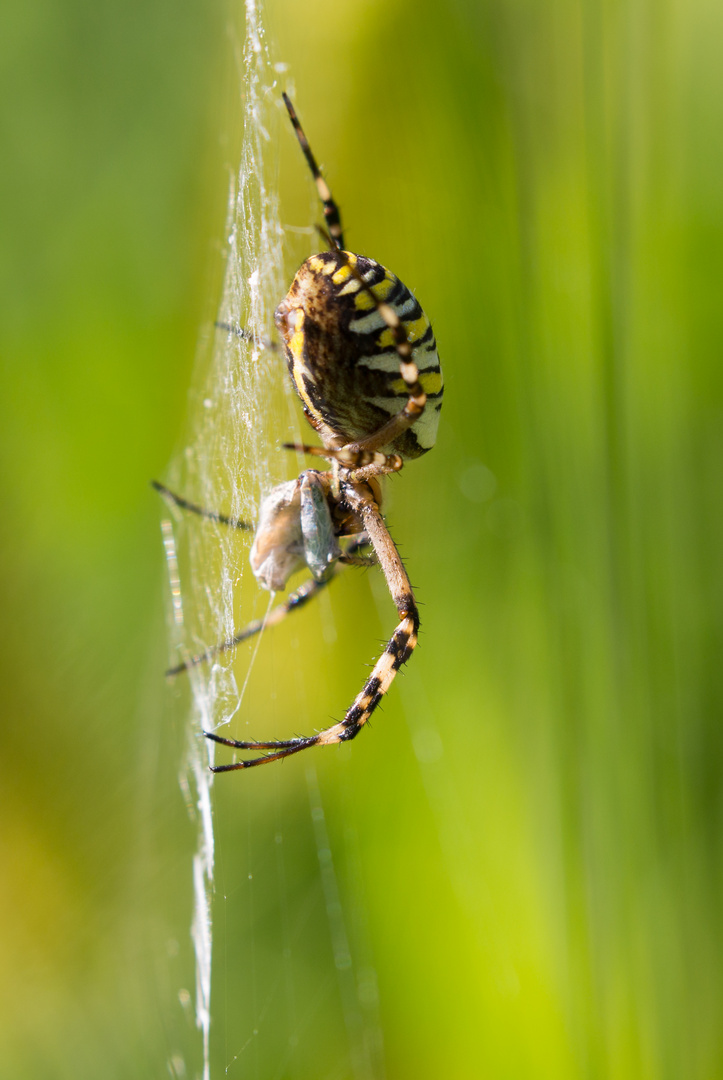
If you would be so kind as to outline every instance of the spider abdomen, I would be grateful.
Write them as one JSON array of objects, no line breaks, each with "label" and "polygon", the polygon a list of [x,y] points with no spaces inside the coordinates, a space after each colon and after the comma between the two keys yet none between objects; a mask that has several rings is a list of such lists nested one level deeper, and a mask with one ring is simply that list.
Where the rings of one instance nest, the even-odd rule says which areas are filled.
[{"label": "spider abdomen", "polygon": [[428,403],[417,421],[382,450],[414,459],[434,446],[443,394],[443,380],[433,329],[416,298],[397,277],[374,260],[348,252],[332,250],[309,258],[300,268],[285,299],[276,310],[276,323],[282,336],[290,374],[308,418],[329,449],[363,439],[378,430],[402,409],[410,393],[400,373],[400,359],[393,334],[378,307],[380,301],[393,309],[402,324]]}]

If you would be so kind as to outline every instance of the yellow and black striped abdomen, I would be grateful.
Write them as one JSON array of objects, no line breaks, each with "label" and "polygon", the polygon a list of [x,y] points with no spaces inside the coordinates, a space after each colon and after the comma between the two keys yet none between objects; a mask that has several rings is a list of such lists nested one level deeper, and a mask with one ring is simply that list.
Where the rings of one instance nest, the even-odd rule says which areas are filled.
[{"label": "yellow and black striped abdomen", "polygon": [[373,259],[334,250],[309,258],[298,271],[288,294],[276,310],[276,322],[282,337],[291,377],[310,421],[328,447],[338,447],[370,436],[403,409],[410,392],[401,376],[399,354],[395,346],[393,333],[360,278],[371,290],[377,300],[390,306],[402,322],[428,403],[417,421],[383,450],[414,459],[434,446],[442,401],[443,380],[432,327],[414,296],[397,277]]}]

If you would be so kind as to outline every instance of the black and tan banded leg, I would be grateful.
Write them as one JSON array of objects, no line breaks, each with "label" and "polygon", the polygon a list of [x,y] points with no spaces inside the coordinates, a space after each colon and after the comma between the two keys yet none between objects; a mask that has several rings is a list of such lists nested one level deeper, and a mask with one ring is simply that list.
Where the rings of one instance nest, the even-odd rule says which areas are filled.
[{"label": "black and tan banded leg", "polygon": [[323,208],[324,216],[329,236],[333,247],[343,250],[343,235],[339,208],[319,168],[293,106],[287,94],[283,92],[282,97],[302,151],[311,170]]},{"label": "black and tan banded leg", "polygon": [[[262,619],[253,620],[231,638],[207,649],[166,670],[165,676],[174,677],[235,648],[264,629],[277,625],[285,619],[288,614],[303,607],[334,579],[335,573],[330,579],[321,582],[312,578],[306,581],[297,589],[290,593],[285,601],[274,608]],[[360,534],[351,541],[338,560],[339,564],[360,567],[370,566],[375,561],[374,557],[360,554],[362,549],[369,546],[369,538],[364,534]]]},{"label": "black and tan banded leg", "polygon": [[363,519],[367,533],[383,571],[400,619],[398,624],[362,689],[353,702],[342,721],[312,736],[264,742],[248,740],[242,741],[227,739],[205,731],[206,738],[235,749],[269,752],[257,757],[225,765],[211,767],[213,772],[228,772],[248,768],[278,760],[312,747],[348,741],[356,737],[388,691],[398,670],[409,658],[417,643],[419,618],[411,584],[393,540],[376,505],[360,494],[352,484],[343,482],[342,496],[345,503]]}]

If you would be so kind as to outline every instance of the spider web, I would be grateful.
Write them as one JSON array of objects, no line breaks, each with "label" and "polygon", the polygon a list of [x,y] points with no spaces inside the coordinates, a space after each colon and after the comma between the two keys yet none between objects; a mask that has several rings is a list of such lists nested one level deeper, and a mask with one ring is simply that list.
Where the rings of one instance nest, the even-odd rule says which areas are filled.
[{"label": "spider web", "polygon": [[[188,440],[169,471],[169,486],[194,503],[254,525],[261,496],[280,479],[283,457],[273,451],[281,441],[298,439],[298,429],[279,358],[263,346],[273,325],[273,309],[283,295],[282,235],[276,190],[276,154],[280,94],[270,57],[259,4],[245,0],[245,39],[237,57],[243,114],[243,136],[240,169],[231,177],[227,210],[224,284],[217,320],[202,331],[189,405]],[[258,590],[244,589],[244,580],[251,577],[247,559],[253,531],[245,532],[171,508],[162,526],[171,594],[170,612],[172,656],[182,661],[227,638],[250,618],[248,595]],[[211,803],[213,744],[199,737],[202,730],[214,730],[228,723],[240,708],[248,676],[238,685],[231,653],[222,653],[211,663],[201,664],[180,677],[190,682],[191,706],[187,726],[187,752],[180,779],[190,814],[197,823],[198,841],[193,863],[194,911],[192,933],[196,962],[196,1022],[203,1039],[203,1080],[209,1080],[212,935],[211,903],[214,874],[214,838]],[[256,653],[250,652],[249,673]]]},{"label": "spider web", "polygon": [[[290,455],[278,452],[281,443],[303,441],[297,404],[280,358],[263,345],[273,327],[273,311],[288,287],[283,250],[291,244],[297,255],[302,238],[288,235],[315,231],[281,226],[277,193],[277,150],[281,125],[288,126],[279,90],[295,88],[276,79],[284,66],[272,64],[258,0],[247,0],[245,37],[238,58],[244,128],[240,169],[231,177],[226,222],[225,271],[221,303],[215,320],[203,329],[190,398],[187,443],[169,470],[168,485],[193,503],[254,525],[262,496],[300,466]],[[247,563],[252,534],[170,507],[163,528],[170,588],[171,664],[183,661],[230,637],[252,619],[262,616],[274,600],[259,590]],[[189,684],[191,703],[186,728],[186,755],[180,779],[189,813],[197,826],[197,846],[193,861],[194,910],[192,932],[196,963],[195,1017],[203,1042],[203,1080],[210,1080],[211,981],[213,936],[214,838],[211,797],[214,745],[201,737],[201,730],[218,730],[239,714],[262,635],[239,656],[230,651],[192,668],[178,679]],[[305,767],[309,835],[317,854],[319,891],[328,924],[332,978],[347,1037],[348,1066],[356,1080],[380,1080],[384,1075],[382,1040],[376,1001],[376,977],[363,926],[365,915],[361,884],[355,884],[351,908],[342,903],[320,787],[312,761]],[[248,1057],[272,1006],[268,997],[265,1004],[253,1005],[247,1036],[227,1046],[227,1068],[251,1068]],[[274,842],[281,910],[286,910],[286,874],[280,821]],[[234,906],[234,922],[253,927],[253,888],[246,897],[247,911]],[[342,860],[347,878],[355,880],[357,860],[347,838]],[[291,994],[288,1054],[292,1056],[299,1024]],[[291,983],[291,936],[282,951],[287,983]],[[245,815],[250,838],[255,809],[248,803]],[[239,976],[254,984],[253,963]],[[316,195],[310,184],[309,204],[318,215]],[[335,637],[330,610],[326,609],[327,632]],[[185,1066],[179,1071],[170,1063],[171,1075],[186,1075]],[[248,847],[247,867],[257,859]]]}]

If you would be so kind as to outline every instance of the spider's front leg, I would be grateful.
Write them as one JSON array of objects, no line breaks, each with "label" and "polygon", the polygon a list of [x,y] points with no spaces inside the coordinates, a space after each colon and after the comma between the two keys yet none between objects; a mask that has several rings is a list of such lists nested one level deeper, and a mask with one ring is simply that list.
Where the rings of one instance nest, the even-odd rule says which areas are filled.
[{"label": "spider's front leg", "polygon": [[416,645],[419,626],[419,616],[411,584],[396,547],[375,501],[354,484],[344,481],[341,486],[341,502],[362,522],[383,571],[400,619],[399,623],[361,690],[341,721],[314,735],[266,742],[229,740],[210,733],[203,733],[214,741],[236,749],[272,751],[258,757],[212,768],[213,772],[229,772],[279,760],[313,746],[337,743],[353,739],[367,722],[389,689],[397,671],[409,658]]}]

